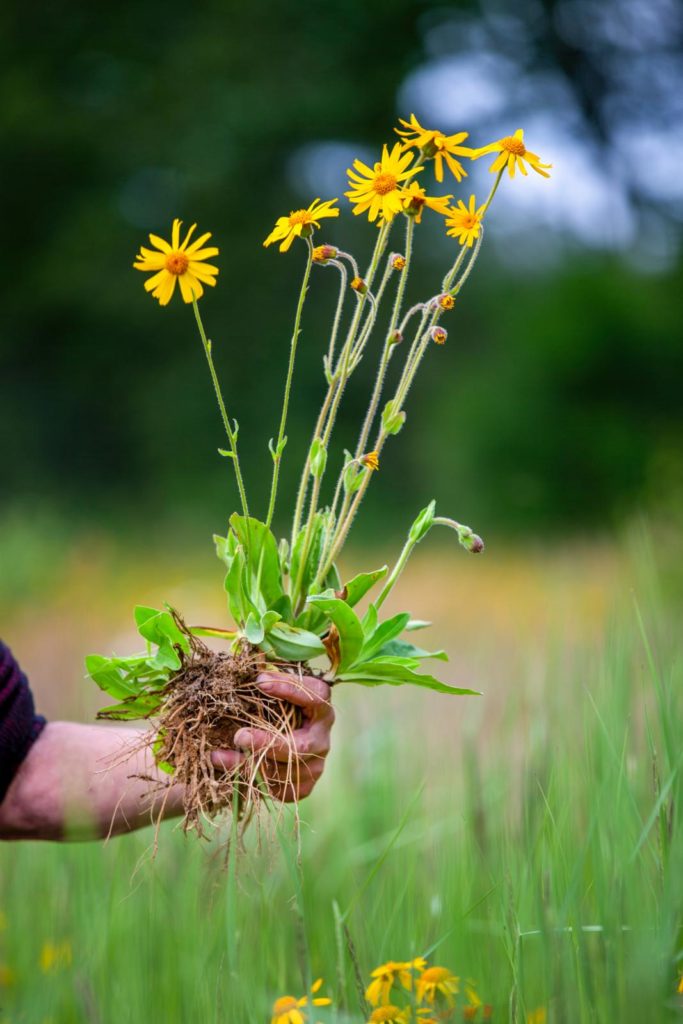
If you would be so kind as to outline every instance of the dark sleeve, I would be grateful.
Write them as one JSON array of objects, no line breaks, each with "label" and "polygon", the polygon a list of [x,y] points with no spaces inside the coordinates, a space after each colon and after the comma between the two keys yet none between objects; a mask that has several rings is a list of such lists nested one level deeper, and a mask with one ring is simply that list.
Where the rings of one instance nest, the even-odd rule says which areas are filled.
[{"label": "dark sleeve", "polygon": [[14,659],[9,649],[0,640],[0,802],[2,801],[18,768],[45,725],[45,719],[35,714],[33,698],[26,677]]}]

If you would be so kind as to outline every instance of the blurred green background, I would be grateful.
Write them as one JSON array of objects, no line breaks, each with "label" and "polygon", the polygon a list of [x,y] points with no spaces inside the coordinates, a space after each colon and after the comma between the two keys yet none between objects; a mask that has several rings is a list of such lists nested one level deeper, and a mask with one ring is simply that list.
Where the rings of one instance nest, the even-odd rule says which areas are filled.
[{"label": "blurred green background", "polygon": [[[124,3],[110,7],[56,3],[40,12],[14,1],[0,15],[1,208],[5,247],[0,348],[1,509],[20,517],[57,515],[71,526],[87,523],[144,533],[150,525],[219,529],[236,503],[228,466],[215,453],[222,433],[190,311],[178,301],[161,310],[130,263],[149,230],[165,236],[175,215],[213,232],[221,251],[219,285],[201,305],[243,447],[255,508],[264,507],[270,467],[266,443],[276,430],[303,248],[284,256],[261,245],[276,217],[315,198],[341,196],[353,156],[373,159],[399,117],[414,111],[428,126],[467,131],[478,146],[524,125],[528,146],[556,166],[552,178],[504,180],[477,272],[451,317],[449,345],[432,352],[408,404],[408,427],[387,453],[360,530],[399,529],[433,495],[441,508],[486,534],[503,531],[604,531],[642,509],[677,510],[683,494],[683,349],[679,321],[683,195],[680,171],[683,80],[681,8],[671,0],[521,0],[517,3],[330,0],[304,3]],[[321,357],[336,295],[334,275],[320,272],[307,302],[280,509],[287,508],[322,393]],[[408,298],[433,294],[456,243],[443,237],[434,219],[421,234]],[[375,230],[352,216],[326,222],[319,239],[340,242],[366,263]],[[338,445],[352,443],[374,371],[368,355],[343,410]],[[489,188],[488,161],[480,160],[455,195]]]}]

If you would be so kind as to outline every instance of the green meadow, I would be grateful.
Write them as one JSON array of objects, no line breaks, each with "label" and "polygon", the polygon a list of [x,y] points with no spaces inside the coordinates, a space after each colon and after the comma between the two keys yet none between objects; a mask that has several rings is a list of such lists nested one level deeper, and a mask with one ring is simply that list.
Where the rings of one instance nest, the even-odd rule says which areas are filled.
[{"label": "green meadow", "polygon": [[[0,849],[0,1019],[17,1024],[113,1024],[120,1021],[267,1023],[274,1000],[283,994],[303,995],[318,976],[333,1007],[317,1009],[310,1021],[362,1022],[370,1018],[359,989],[377,964],[424,955],[472,983],[497,1020],[558,1022],[656,1022],[680,1019],[683,1000],[676,992],[683,967],[681,920],[683,837],[680,821],[683,714],[681,705],[680,582],[673,559],[655,550],[647,532],[639,528],[618,545],[594,542],[545,550],[493,544],[479,561],[451,548],[426,551],[405,574],[399,598],[433,620],[432,638],[452,652],[447,679],[484,690],[478,699],[339,687],[335,695],[338,717],[327,772],[313,796],[301,805],[298,830],[290,810],[267,814],[239,853],[224,854],[228,826],[209,844],[184,835],[170,821],[162,827],[157,858],[152,857],[153,829],[105,843],[3,845]],[[30,563],[14,564],[12,589],[0,592],[4,633],[31,673],[41,706],[51,716],[92,718],[99,696],[82,677],[82,656],[93,648],[128,644],[131,600],[167,596],[218,617],[222,613],[214,566],[205,555],[181,565],[159,556],[122,561],[114,544],[97,538],[70,545],[39,590]],[[462,1020],[462,994],[453,1019]]]}]

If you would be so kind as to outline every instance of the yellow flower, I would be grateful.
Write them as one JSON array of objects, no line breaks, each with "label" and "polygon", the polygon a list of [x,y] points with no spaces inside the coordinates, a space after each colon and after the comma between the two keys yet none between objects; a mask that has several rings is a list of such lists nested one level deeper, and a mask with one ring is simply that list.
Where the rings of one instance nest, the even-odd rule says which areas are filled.
[{"label": "yellow flower", "polygon": [[386,1004],[388,1005],[379,1006],[371,1013],[368,1024],[377,1024],[378,1021],[382,1024],[408,1024],[410,1017],[410,1009],[408,1008],[402,1010],[394,1005]]},{"label": "yellow flower", "polygon": [[459,991],[459,978],[446,968],[440,967],[429,967],[421,973],[416,982],[416,991],[418,1001],[434,1002],[437,992],[444,996],[449,1006],[454,1006],[453,995]]},{"label": "yellow flower", "polygon": [[366,294],[368,290],[367,285],[363,278],[356,276],[351,280],[350,284],[350,288],[361,294]]},{"label": "yellow flower", "polygon": [[[397,978],[406,990],[412,989],[412,969],[422,970],[426,965],[426,960],[420,957],[408,962],[398,962],[390,961],[376,968],[371,974],[372,980],[365,993],[365,998],[374,1006],[381,1004],[388,1004],[391,990]],[[372,452],[361,458],[361,463],[365,458],[373,457],[378,469],[379,463],[376,451]]]},{"label": "yellow flower", "polygon": [[312,254],[312,261],[316,263],[325,263],[334,258],[338,255],[338,251],[336,247],[324,244],[314,248]]},{"label": "yellow flower", "polygon": [[455,298],[449,293],[443,293],[439,298],[439,304],[441,308],[445,311],[449,311],[453,309],[455,304]]},{"label": "yellow flower", "polygon": [[439,130],[425,129],[421,126],[414,114],[411,114],[409,122],[399,118],[401,124],[408,130],[394,129],[399,136],[406,140],[402,143],[403,149],[413,147],[420,149],[425,159],[434,159],[436,180],[442,183],[444,175],[443,165],[444,161],[458,182],[467,174],[461,163],[454,158],[460,156],[472,157],[473,149],[460,145],[468,136],[468,132],[462,132],[448,136]]},{"label": "yellow flower", "polygon": [[677,994],[679,994],[683,995],[683,973],[679,976],[679,980],[677,990]]},{"label": "yellow flower", "polygon": [[[273,1006],[271,1024],[305,1024],[306,1016],[301,1012],[301,1008],[308,1006],[308,996],[304,996],[298,999],[287,995],[276,1000]],[[324,997],[320,997],[311,999],[311,1006],[325,1006],[331,1004],[331,999]],[[315,995],[323,983],[322,979],[317,979],[311,987],[311,995]]]},{"label": "yellow flower", "polygon": [[44,943],[41,952],[39,962],[41,970],[45,973],[53,973],[61,969],[69,967],[72,962],[72,949],[70,943],[66,940],[57,944],[49,942]]},{"label": "yellow flower", "polygon": [[389,153],[387,145],[383,146],[381,161],[375,162],[373,170],[357,158],[353,164],[353,169],[348,169],[350,191],[345,193],[354,207],[353,213],[357,215],[367,211],[369,220],[374,222],[378,217],[386,223],[403,210],[402,183],[421,169],[417,167],[409,168],[413,158],[411,153],[402,153],[401,143],[397,143]]},{"label": "yellow flower", "polygon": [[474,150],[473,159],[477,159],[486,154],[495,152],[499,154],[491,165],[490,171],[496,173],[504,169],[506,164],[510,178],[514,177],[516,166],[525,177],[528,173],[525,166],[525,162],[540,175],[549,178],[548,169],[552,168],[552,164],[542,164],[537,154],[533,153],[526,149],[523,139],[523,131],[521,128],[516,130],[513,136],[507,136],[484,147]]},{"label": "yellow flower", "polygon": [[[430,332],[432,340],[439,345],[444,345],[447,339],[447,330],[439,325],[432,327]],[[433,969],[437,971],[437,968]]]},{"label": "yellow flower", "polygon": [[392,269],[399,271],[405,270],[406,263],[406,259],[402,254],[398,253],[393,253],[390,258]]},{"label": "yellow flower", "polygon": [[203,295],[203,284],[214,286],[218,268],[204,263],[206,259],[218,255],[218,247],[202,248],[212,234],[206,233],[189,245],[196,223],[191,226],[181,245],[180,238],[181,221],[174,218],[170,244],[158,236],[150,234],[149,238],[156,251],[142,247],[133,265],[136,269],[146,272],[155,271],[154,276],[146,280],[144,286],[165,307],[169,302],[179,281],[183,302],[189,303]]},{"label": "yellow flower", "polygon": [[458,205],[449,209],[446,221],[447,235],[458,238],[459,244],[471,247],[480,234],[483,217],[485,210],[485,203],[476,209],[476,197],[471,194],[468,207],[462,200],[458,200]]},{"label": "yellow flower", "polygon": [[379,468],[379,460],[377,451],[371,451],[361,456],[360,461],[365,467],[372,471],[377,471]]},{"label": "yellow flower", "polygon": [[450,212],[449,202],[453,197],[452,195],[433,197],[427,196],[425,190],[417,182],[413,181],[402,191],[405,212],[414,217],[416,223],[420,223],[423,210],[425,206],[444,216]]},{"label": "yellow flower", "polygon": [[311,235],[314,227],[320,228],[319,220],[326,217],[339,217],[339,209],[333,208],[333,204],[337,202],[337,198],[322,203],[318,197],[308,208],[292,211],[289,215],[278,218],[275,227],[263,244],[265,248],[276,241],[280,241],[279,252],[287,252],[296,237],[307,237]]},{"label": "yellow flower", "polygon": [[540,1007],[527,1014],[527,1024],[546,1024],[547,1018],[547,1013],[545,1007]]}]

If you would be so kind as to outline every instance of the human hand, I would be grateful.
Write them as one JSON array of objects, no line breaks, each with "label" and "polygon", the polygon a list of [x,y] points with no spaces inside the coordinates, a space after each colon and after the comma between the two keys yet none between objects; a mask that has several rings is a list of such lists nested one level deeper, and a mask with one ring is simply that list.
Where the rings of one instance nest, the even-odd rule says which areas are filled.
[{"label": "human hand", "polygon": [[266,730],[255,728],[243,728],[236,733],[234,739],[237,750],[215,750],[211,756],[214,766],[228,770],[243,762],[244,756],[239,750],[252,755],[263,755],[260,771],[274,799],[284,802],[292,802],[308,796],[323,772],[326,758],[330,748],[330,733],[335,716],[331,703],[331,689],[324,681],[312,676],[302,676],[299,680],[288,673],[264,672],[258,676],[257,683],[264,694],[280,698],[301,708],[304,719],[303,724],[289,735],[274,736]]}]

